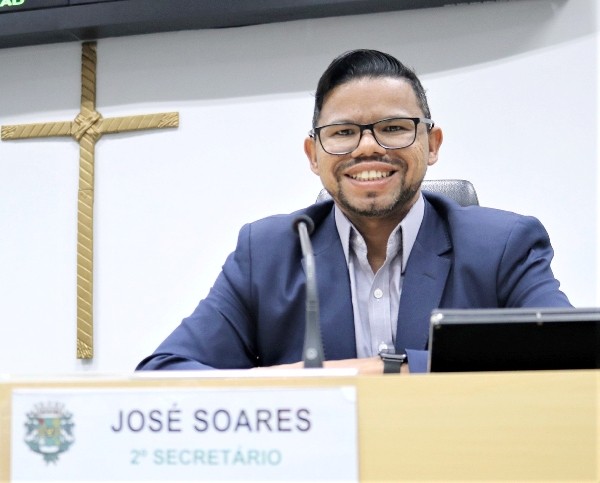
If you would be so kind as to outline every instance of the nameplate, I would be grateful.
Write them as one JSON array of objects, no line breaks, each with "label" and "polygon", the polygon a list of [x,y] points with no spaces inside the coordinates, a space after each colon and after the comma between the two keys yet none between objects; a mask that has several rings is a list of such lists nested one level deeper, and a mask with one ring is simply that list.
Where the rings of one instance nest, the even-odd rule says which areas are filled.
[{"label": "nameplate", "polygon": [[358,481],[356,388],[346,386],[329,388],[266,388],[52,389],[19,389],[12,392],[11,445],[11,477],[13,482],[36,481],[92,482],[121,481],[135,482],[140,481]]}]

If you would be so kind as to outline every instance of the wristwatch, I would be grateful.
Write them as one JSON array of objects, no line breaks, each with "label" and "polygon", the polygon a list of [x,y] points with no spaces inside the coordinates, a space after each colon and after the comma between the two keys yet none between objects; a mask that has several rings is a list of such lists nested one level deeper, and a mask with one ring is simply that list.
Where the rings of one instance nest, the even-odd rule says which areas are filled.
[{"label": "wristwatch", "polygon": [[390,374],[394,373],[396,374],[400,373],[401,367],[403,363],[407,363],[408,361],[407,355],[405,353],[399,354],[391,353],[382,351],[378,354],[384,363],[384,374]]}]

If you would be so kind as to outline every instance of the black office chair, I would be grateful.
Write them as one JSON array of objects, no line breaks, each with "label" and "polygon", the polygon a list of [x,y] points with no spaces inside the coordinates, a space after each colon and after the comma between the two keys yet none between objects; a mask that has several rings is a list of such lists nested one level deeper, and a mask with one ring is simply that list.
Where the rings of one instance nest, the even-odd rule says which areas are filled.
[{"label": "black office chair", "polygon": [[[422,190],[442,194],[454,200],[462,206],[479,205],[479,203],[476,191],[472,183],[466,180],[456,179],[441,179],[439,180],[424,180],[422,183]],[[332,198],[325,189],[322,189],[317,198],[316,202],[324,201]]]}]

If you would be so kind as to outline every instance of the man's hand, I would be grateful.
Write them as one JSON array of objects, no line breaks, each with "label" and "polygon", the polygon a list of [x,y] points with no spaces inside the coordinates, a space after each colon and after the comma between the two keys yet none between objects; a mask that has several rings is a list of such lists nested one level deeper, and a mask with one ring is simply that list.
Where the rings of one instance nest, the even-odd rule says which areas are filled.
[{"label": "man's hand", "polygon": [[[383,370],[384,366],[383,362],[379,356],[374,357],[355,359],[324,361],[324,368],[350,368],[358,370],[358,374],[383,374]],[[298,363],[285,364],[261,368],[256,369],[301,369],[304,367],[302,362],[296,362]],[[401,367],[401,373],[406,374],[410,372],[408,364],[403,364]]]}]

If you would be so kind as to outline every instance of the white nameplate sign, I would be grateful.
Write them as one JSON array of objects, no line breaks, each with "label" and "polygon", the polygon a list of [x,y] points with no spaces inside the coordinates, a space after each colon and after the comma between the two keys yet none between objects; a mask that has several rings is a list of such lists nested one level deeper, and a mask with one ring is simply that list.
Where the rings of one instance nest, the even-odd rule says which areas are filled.
[{"label": "white nameplate sign", "polygon": [[322,481],[358,481],[356,389],[352,387],[277,389],[246,388],[228,389],[201,388],[37,390],[19,389],[12,393],[11,476],[13,482],[36,481],[92,482],[121,481]]}]

